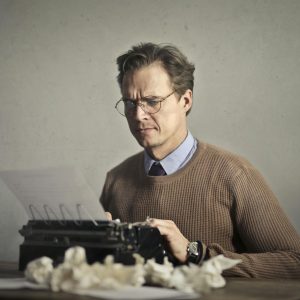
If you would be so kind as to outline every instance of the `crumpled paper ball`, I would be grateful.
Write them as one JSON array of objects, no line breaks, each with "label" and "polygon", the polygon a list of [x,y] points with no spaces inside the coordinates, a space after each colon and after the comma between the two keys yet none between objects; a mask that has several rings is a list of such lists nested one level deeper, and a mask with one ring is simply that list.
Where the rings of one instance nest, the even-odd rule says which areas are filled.
[{"label": "crumpled paper ball", "polygon": [[48,257],[41,257],[30,262],[27,266],[25,272],[25,276],[29,281],[34,282],[41,284],[48,284],[52,274],[53,270],[53,260]]},{"label": "crumpled paper ball", "polygon": [[[225,286],[226,282],[222,274],[223,271],[232,267],[241,261],[239,260],[234,260],[227,258],[222,255],[217,256],[212,258],[204,262],[200,269],[199,266],[192,264],[190,265],[188,270],[185,270],[186,280],[187,287],[191,287],[195,293],[204,293],[208,292],[212,289],[220,288]],[[183,288],[182,291],[183,291],[187,288]]]},{"label": "crumpled paper ball", "polygon": [[64,263],[66,263],[72,265],[80,265],[87,262],[86,257],[85,249],[81,247],[77,246],[70,248],[65,251],[64,259]]},{"label": "crumpled paper ball", "polygon": [[170,284],[170,280],[172,276],[174,269],[174,267],[172,263],[170,263],[167,257],[164,258],[164,262],[165,263],[161,264],[156,263],[154,259],[149,259],[146,263],[144,267],[146,273],[145,276],[146,282],[152,284],[157,285],[161,285],[165,287],[171,287]]},{"label": "crumpled paper ball", "polygon": [[[125,266],[119,263],[114,263],[114,260],[112,256],[107,256],[103,264],[97,263],[97,262],[91,265],[87,264],[84,248],[79,247],[76,247],[66,250],[64,262],[54,269],[51,277],[50,284],[52,291],[71,291],[77,289],[86,289],[90,288],[107,289],[118,289],[125,286],[140,286],[145,284],[143,263],[137,263],[135,266]],[[144,260],[139,259],[140,262]]]},{"label": "crumpled paper ball", "polygon": [[158,284],[164,287],[173,288],[188,293],[205,293],[209,291],[213,288],[219,288],[225,286],[226,282],[222,275],[222,271],[231,268],[241,261],[227,258],[222,255],[217,256],[212,258],[205,262],[201,266],[193,264],[180,266],[175,268],[173,266],[168,260],[165,260],[163,265],[157,263],[153,260],[148,260],[145,266],[147,283]]}]

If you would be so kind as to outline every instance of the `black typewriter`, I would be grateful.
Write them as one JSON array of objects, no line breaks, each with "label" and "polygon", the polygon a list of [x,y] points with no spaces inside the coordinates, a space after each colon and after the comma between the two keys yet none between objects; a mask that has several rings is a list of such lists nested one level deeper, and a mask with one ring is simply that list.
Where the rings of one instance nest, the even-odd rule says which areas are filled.
[{"label": "black typewriter", "polygon": [[112,221],[71,220],[61,221],[57,221],[51,220],[47,221],[39,220],[30,220],[19,232],[24,238],[24,242],[20,245],[19,270],[23,271],[26,267],[27,263],[35,259],[43,256],[47,256],[53,259],[55,266],[63,261],[65,251],[69,248],[75,246],[80,246],[85,248],[88,263],[92,263],[97,261],[101,262],[108,255],[113,255],[115,262],[120,262],[127,265],[135,264],[135,260],[132,254],[137,253],[147,259],[154,258],[158,263],[162,263],[165,255],[172,259],[164,247],[164,241],[158,230],[142,223],[135,224],[125,223],[119,223]]}]

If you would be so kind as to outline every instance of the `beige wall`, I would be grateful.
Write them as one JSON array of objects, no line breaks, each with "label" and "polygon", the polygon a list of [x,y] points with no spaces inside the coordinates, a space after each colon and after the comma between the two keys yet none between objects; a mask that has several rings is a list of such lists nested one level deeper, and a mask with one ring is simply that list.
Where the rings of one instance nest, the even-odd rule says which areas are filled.
[{"label": "beige wall", "polygon": [[[299,231],[300,154],[300,83],[300,1],[280,0],[261,1],[215,0],[182,1],[176,0],[141,1],[59,0],[0,0],[0,170],[55,166],[67,164],[79,167],[96,194],[100,194],[106,171],[124,158],[140,149],[128,131],[126,121],[114,111],[114,104],[120,95],[115,79],[116,73],[115,57],[132,45],[141,41],[170,42],[179,46],[196,65],[196,74],[193,111],[189,117],[191,131],[198,138],[228,149],[248,158],[262,173],[280,200],[281,204]],[[16,260],[21,239],[17,231],[26,221],[26,217],[20,205],[4,184],[0,182],[0,259]]]}]

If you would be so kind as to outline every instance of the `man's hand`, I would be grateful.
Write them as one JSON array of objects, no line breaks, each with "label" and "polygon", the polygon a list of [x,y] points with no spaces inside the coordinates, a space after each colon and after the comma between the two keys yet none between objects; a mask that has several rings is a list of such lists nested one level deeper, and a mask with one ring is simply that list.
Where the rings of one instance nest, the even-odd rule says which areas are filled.
[{"label": "man's hand", "polygon": [[105,213],[108,221],[112,221],[112,217],[111,213],[106,211]]},{"label": "man's hand", "polygon": [[170,220],[166,220],[156,219],[150,218],[149,221],[150,226],[158,228],[160,232],[160,234],[164,236],[168,244],[169,248],[172,253],[179,261],[183,263],[186,262],[187,258],[187,247],[189,242],[183,235],[180,231],[179,229],[174,222]]}]

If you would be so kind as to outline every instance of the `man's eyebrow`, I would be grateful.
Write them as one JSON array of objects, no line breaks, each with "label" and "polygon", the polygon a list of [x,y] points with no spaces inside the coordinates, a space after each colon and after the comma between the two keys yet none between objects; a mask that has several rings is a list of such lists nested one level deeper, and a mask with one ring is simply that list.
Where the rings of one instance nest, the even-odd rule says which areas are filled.
[{"label": "man's eyebrow", "polygon": [[135,99],[127,97],[122,97],[123,100],[130,101],[137,101]]},{"label": "man's eyebrow", "polygon": [[150,95],[146,95],[148,96],[144,96],[141,98],[162,98],[160,96]]},{"label": "man's eyebrow", "polygon": [[[160,96],[151,95],[147,95],[140,98],[141,99],[149,99],[151,98],[154,99],[152,98],[156,99],[163,98]],[[130,101],[136,101],[139,99],[136,99],[128,97],[122,97],[123,100]]]}]

